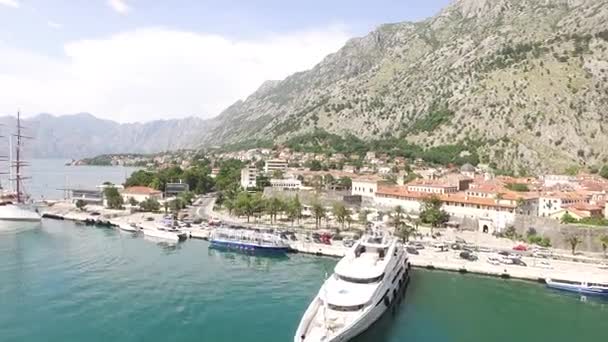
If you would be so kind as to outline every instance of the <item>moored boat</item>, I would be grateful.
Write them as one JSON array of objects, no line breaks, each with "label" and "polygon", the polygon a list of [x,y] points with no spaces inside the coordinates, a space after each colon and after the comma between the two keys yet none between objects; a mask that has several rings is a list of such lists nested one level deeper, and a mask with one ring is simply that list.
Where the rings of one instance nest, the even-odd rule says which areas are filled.
[{"label": "moored boat", "polygon": [[[22,128],[20,118],[20,114],[18,111],[17,116],[17,129],[14,135],[16,140],[15,151],[15,160],[12,160],[12,156],[9,156],[10,181],[14,181],[15,186],[14,190],[5,191],[0,185],[0,220],[7,221],[25,221],[36,222],[41,221],[41,216],[37,209],[33,206],[31,199],[24,189],[23,180],[30,178],[24,177],[22,173],[23,169],[30,164],[21,159],[24,138],[28,138],[22,134]],[[12,154],[12,145],[9,137],[9,150]]]},{"label": "moored boat", "polygon": [[410,266],[407,254],[402,245],[392,236],[375,233],[365,235],[352,247],[344,258],[336,265],[334,274],[325,281],[318,294],[309,306],[302,318],[294,337],[294,342],[336,342],[348,341],[360,335],[382,316],[390,307],[394,306],[404,298],[406,289],[409,282]]},{"label": "moored boat", "polygon": [[601,296],[608,297],[608,283],[595,282],[575,281],[559,279],[554,279],[548,278],[545,280],[547,287],[558,290],[582,294],[582,295]]},{"label": "moored boat", "polygon": [[119,229],[128,232],[136,232],[140,230],[140,229],[137,225],[133,223],[128,223],[122,222],[118,224]]},{"label": "moored boat", "polygon": [[258,230],[237,229],[225,228],[218,228],[212,232],[209,238],[212,247],[216,247],[241,250],[256,252],[263,252],[284,253],[290,250],[289,244],[281,238],[281,237],[271,233]]}]

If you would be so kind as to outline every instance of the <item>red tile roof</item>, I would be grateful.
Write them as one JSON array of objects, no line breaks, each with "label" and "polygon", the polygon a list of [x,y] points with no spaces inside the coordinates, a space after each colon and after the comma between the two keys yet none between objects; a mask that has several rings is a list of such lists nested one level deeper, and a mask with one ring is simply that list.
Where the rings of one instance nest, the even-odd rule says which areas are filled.
[{"label": "red tile roof", "polygon": [[125,189],[121,192],[125,194],[144,195],[161,194],[161,191],[149,187],[141,186],[132,186],[134,187],[129,187]]}]

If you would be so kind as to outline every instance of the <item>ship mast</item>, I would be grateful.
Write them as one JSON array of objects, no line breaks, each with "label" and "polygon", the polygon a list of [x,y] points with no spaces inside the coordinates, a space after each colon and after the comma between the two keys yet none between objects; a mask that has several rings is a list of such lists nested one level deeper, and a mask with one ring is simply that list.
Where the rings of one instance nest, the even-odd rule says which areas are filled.
[{"label": "ship mast", "polygon": [[28,164],[21,160],[21,149],[23,145],[23,139],[29,137],[22,135],[22,131],[23,127],[20,120],[20,113],[18,110],[17,115],[17,132],[12,136],[16,136],[15,156],[15,160],[13,164],[15,168],[15,179],[14,177],[16,188],[16,199],[17,203],[21,203],[25,200],[22,196],[22,181],[29,177],[23,177],[20,170]]}]

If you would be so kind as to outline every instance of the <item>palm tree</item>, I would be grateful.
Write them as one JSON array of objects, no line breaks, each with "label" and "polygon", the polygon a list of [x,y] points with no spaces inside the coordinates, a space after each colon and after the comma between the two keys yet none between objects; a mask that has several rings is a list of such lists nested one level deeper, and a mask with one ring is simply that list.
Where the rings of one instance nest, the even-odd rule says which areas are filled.
[{"label": "palm tree", "polygon": [[274,197],[265,202],[265,210],[270,217],[270,223],[273,224],[273,218],[275,223],[276,222],[276,218],[278,213],[283,210],[283,202],[278,198]]},{"label": "palm tree", "polygon": [[396,234],[399,231],[404,224],[405,223],[403,219],[404,211],[402,207],[400,206],[396,206],[393,211],[393,213],[391,222],[392,226],[394,226]]},{"label": "palm tree", "polygon": [[298,195],[296,195],[287,205],[287,209],[286,207],[288,217],[291,219],[292,227],[293,225],[295,220],[297,219],[299,225],[299,221],[302,215],[302,204],[300,203]]},{"label": "palm tree", "polygon": [[577,235],[576,234],[572,234],[572,235],[567,236],[565,240],[571,247],[572,254],[575,255],[575,251],[578,245],[579,245],[583,242],[581,238]]},{"label": "palm tree", "polygon": [[346,217],[347,226],[349,230],[350,230],[352,222],[353,222],[352,214],[349,209],[347,209],[348,211],[348,215]]},{"label": "palm tree", "polygon": [[417,230],[412,226],[407,224],[403,224],[403,225],[400,229],[396,230],[396,235],[401,238],[404,243],[408,241],[409,241],[410,236]]},{"label": "palm tree", "polygon": [[316,229],[318,229],[320,224],[321,224],[322,219],[326,217],[326,212],[325,208],[319,203],[317,202],[312,205],[312,209],[313,215],[315,218],[315,223]]},{"label": "palm tree", "polygon": [[604,257],[607,257],[608,241],[608,235],[604,235],[599,239],[602,245],[603,253],[604,253]]},{"label": "palm tree", "polygon": [[345,221],[346,221],[346,217],[348,214],[348,209],[341,203],[335,203],[333,207],[333,213],[336,218],[336,219],[340,224],[342,229],[344,229]]}]

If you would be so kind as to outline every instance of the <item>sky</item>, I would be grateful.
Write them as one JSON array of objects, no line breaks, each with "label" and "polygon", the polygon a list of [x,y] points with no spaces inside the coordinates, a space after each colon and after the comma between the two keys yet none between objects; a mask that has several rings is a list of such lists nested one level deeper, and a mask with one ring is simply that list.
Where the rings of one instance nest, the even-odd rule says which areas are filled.
[{"label": "sky", "polygon": [[206,118],[215,116],[237,100],[246,98],[266,80],[283,79],[293,73],[311,68],[329,54],[336,51],[350,38],[364,35],[383,23],[420,20],[433,15],[448,4],[451,0],[316,0],[296,1],[272,0],[0,0],[0,114],[14,114],[18,109],[26,116],[47,113],[59,115],[87,112],[96,116],[121,122],[145,121],[196,116]]}]

